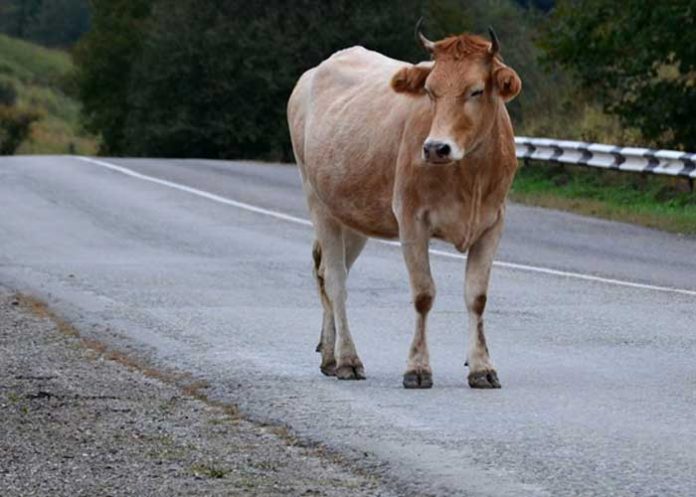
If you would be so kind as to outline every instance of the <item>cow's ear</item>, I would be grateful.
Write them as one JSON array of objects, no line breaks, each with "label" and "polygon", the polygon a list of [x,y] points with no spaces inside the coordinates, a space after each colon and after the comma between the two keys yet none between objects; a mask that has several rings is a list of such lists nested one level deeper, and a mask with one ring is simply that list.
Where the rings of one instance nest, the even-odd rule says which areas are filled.
[{"label": "cow's ear", "polygon": [[505,102],[508,102],[516,97],[520,93],[522,86],[521,80],[515,71],[507,66],[503,66],[495,70],[493,74],[493,81],[496,87],[498,93]]},{"label": "cow's ear", "polygon": [[423,63],[416,65],[402,68],[392,77],[391,84],[394,91],[401,93],[407,93],[420,94],[424,93],[424,88],[425,82],[432,69],[432,63]]}]

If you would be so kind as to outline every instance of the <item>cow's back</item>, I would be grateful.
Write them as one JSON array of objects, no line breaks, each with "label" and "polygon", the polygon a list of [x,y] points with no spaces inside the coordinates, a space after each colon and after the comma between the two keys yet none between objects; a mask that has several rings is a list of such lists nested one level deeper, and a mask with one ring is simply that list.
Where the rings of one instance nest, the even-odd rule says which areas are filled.
[{"label": "cow's back", "polygon": [[294,90],[288,106],[289,123],[295,152],[308,194],[315,195],[335,217],[357,230],[371,235],[393,237],[398,231],[391,205],[396,165],[403,129],[416,99],[395,93],[390,86],[392,76],[406,64],[360,47],[355,47],[338,52],[303,75]]}]

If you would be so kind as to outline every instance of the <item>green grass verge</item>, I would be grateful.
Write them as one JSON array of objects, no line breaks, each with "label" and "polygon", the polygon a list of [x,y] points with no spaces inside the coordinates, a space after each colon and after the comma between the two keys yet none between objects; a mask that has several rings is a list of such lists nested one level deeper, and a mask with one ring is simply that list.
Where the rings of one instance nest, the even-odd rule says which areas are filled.
[{"label": "green grass verge", "polygon": [[696,193],[689,191],[689,185],[686,179],[618,172],[578,166],[562,166],[545,163],[531,163],[519,169],[509,198],[516,202],[562,210],[619,221],[627,222],[688,235],[696,235]]},{"label": "green grass verge", "polygon": [[10,82],[17,90],[19,107],[36,110],[42,118],[32,126],[31,137],[20,146],[17,154],[63,154],[68,153],[95,154],[97,150],[97,140],[82,129],[79,120],[80,104],[63,91],[73,66],[70,56],[65,51],[47,49],[34,44],[0,34],[0,81]]}]

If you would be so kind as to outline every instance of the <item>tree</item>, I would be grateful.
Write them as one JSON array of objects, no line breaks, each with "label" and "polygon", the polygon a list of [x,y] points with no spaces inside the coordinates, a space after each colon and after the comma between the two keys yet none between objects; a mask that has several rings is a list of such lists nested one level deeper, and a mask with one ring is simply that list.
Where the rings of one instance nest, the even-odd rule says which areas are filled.
[{"label": "tree", "polygon": [[78,40],[89,28],[89,11],[88,0],[0,0],[0,31],[10,36],[21,38],[44,45],[58,47],[70,46]]},{"label": "tree", "polygon": [[11,36],[23,38],[25,37],[30,26],[34,22],[41,7],[42,0],[0,0],[0,31]]},{"label": "tree", "polygon": [[417,44],[413,32],[417,18],[425,16],[425,34],[434,40],[465,31],[483,33],[493,24],[502,42],[504,59],[522,75],[526,90],[509,107],[517,124],[542,108],[548,112],[552,84],[536,63],[538,49],[531,41],[532,26],[541,14],[533,9],[526,10],[509,0],[403,0],[396,9],[394,3],[370,0],[312,0],[248,2],[241,0],[176,0],[93,0],[93,29],[75,49],[78,93],[84,105],[84,117],[89,130],[102,134],[102,154],[230,158],[246,157],[292,160],[292,154],[286,120],[286,103],[299,76],[336,51],[357,44],[395,58],[415,62],[429,57]]},{"label": "tree", "polygon": [[64,47],[72,45],[85,33],[89,30],[90,22],[89,6],[87,0],[43,0],[40,8],[35,15],[34,21],[27,29],[26,38],[40,44],[53,47]]},{"label": "tree", "polygon": [[111,154],[121,154],[125,149],[125,128],[127,119],[131,109],[128,104],[131,74],[134,62],[140,55],[151,7],[151,0],[91,0],[93,14],[91,31],[77,44],[73,54],[76,65],[74,84],[77,94],[83,105],[83,120],[88,131],[102,136],[102,153]]},{"label": "tree", "polygon": [[559,3],[546,27],[539,44],[546,50],[546,62],[559,63],[573,72],[584,87],[602,103],[606,111],[618,115],[625,125],[638,127],[644,136],[658,146],[696,151],[696,85],[694,81],[696,70],[696,6],[693,0],[668,0],[660,2],[597,0],[567,0]]},{"label": "tree", "polygon": [[292,157],[285,113],[287,100],[296,81],[302,73],[339,49],[359,43],[399,58],[423,58],[413,39],[413,24],[420,11],[420,1],[404,1],[398,10],[386,3],[367,0],[338,0],[328,3],[322,0],[299,0],[290,7],[283,0],[267,0],[263,2],[181,0],[175,4],[163,0],[156,4],[147,38],[133,75],[127,107],[133,110],[127,122],[123,152],[130,154],[221,157],[263,157],[288,160]]},{"label": "tree", "polygon": [[521,6],[526,8],[533,7],[539,9],[543,11],[549,11],[553,6],[556,0],[514,0]]}]

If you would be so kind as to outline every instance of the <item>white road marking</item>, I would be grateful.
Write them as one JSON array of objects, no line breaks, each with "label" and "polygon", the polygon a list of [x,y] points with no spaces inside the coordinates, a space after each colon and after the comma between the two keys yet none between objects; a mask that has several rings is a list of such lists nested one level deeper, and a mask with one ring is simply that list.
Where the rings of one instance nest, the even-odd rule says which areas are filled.
[{"label": "white road marking", "polygon": [[95,164],[132,177],[151,182],[196,195],[216,202],[272,217],[286,221],[308,226],[312,226],[312,222],[308,220],[269,210],[249,204],[237,201],[208,192],[177,183],[142,174],[127,168],[99,160],[87,157],[75,157],[78,159]]},{"label": "white road marking", "polygon": [[[306,219],[293,216],[241,202],[188,186],[139,173],[131,169],[104,161],[86,157],[76,157],[77,159],[97,165],[128,176],[147,181],[185,192],[223,204],[304,226],[312,226],[312,222]],[[632,288],[673,293],[692,296],[696,296],[696,291],[692,290],[661,286],[608,278],[587,274],[571,272],[536,266],[500,261],[494,261],[494,266],[510,269],[596,282]],[[467,256],[435,249],[430,249],[430,253],[439,256],[461,260],[465,260]],[[375,239],[379,243],[392,246],[400,247],[400,242]]]}]

